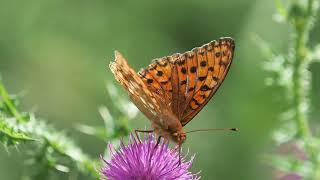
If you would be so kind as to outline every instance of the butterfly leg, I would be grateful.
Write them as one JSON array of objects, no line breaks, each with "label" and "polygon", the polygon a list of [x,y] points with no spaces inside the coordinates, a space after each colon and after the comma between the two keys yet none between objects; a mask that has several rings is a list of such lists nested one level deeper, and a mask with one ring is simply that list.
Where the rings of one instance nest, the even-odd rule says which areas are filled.
[{"label": "butterfly leg", "polygon": [[141,143],[140,137],[139,137],[138,133],[151,133],[154,131],[152,130],[140,130],[136,129],[135,132],[135,134],[139,142]]},{"label": "butterfly leg", "polygon": [[151,158],[152,160],[153,155],[157,148],[160,143],[161,139],[161,136],[159,136],[157,140],[156,144],[153,148],[150,154],[149,163],[151,163]]},{"label": "butterfly leg", "polygon": [[161,136],[159,136],[157,140],[156,144],[153,149],[153,151],[157,148],[160,143],[161,139]]},{"label": "butterfly leg", "polygon": [[161,136],[159,136],[157,140],[157,142],[155,146],[155,148],[158,146],[161,140]]}]

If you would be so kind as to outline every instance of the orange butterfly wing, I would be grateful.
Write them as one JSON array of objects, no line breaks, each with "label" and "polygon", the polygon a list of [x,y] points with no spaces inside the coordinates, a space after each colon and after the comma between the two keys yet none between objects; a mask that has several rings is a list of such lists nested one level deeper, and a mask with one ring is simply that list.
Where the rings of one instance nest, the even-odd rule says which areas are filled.
[{"label": "orange butterfly wing", "polygon": [[165,57],[153,60],[153,63],[152,63],[147,67],[139,71],[138,74],[152,93],[162,97],[163,99],[167,104],[172,101],[173,88],[172,87],[172,63],[171,63],[173,60],[174,56],[169,56],[171,57]]},{"label": "orange butterfly wing", "polygon": [[147,87],[142,80],[132,68],[128,64],[121,54],[115,50],[115,61],[110,63],[109,67],[114,75],[116,80],[126,89],[133,103],[137,106],[139,110],[143,112],[150,120],[158,122],[160,121],[159,116],[160,118],[161,112],[160,105],[163,101],[150,92]]},{"label": "orange butterfly wing", "polygon": [[116,60],[109,65],[116,78],[125,88],[128,92],[130,97],[136,106],[151,120],[157,123],[162,122],[161,118],[166,111],[170,111],[177,116],[183,126],[192,120],[208,102],[213,96],[224,80],[230,67],[232,60],[235,46],[234,41],[230,38],[221,38],[217,41],[213,41],[200,47],[191,50],[182,54],[178,54],[156,59],[147,67],[140,70],[137,75],[134,70],[130,67],[120,53],[116,52]]},{"label": "orange butterfly wing", "polygon": [[[229,38],[221,38],[217,41],[213,41],[198,48],[193,49],[194,55],[187,61],[194,61],[194,57],[196,55],[197,63],[197,78],[189,78],[189,82],[193,86],[187,87],[191,89],[186,96],[187,101],[184,110],[181,121],[182,125],[184,126],[193,119],[209,101],[213,96],[220,86],[225,78],[231,65],[234,53],[235,45],[233,39]],[[187,73],[191,72],[191,68],[196,66],[192,66]],[[193,84],[196,84],[194,88]],[[193,75],[189,75],[192,77]]]},{"label": "orange butterfly wing", "polygon": [[146,68],[139,71],[140,76],[149,89],[152,94],[157,95],[163,98],[165,106],[169,109],[179,118],[182,125],[185,125],[205,106],[215,93],[222,83],[231,65],[235,47],[234,42],[231,38],[221,38],[217,41],[213,41],[209,43],[182,54],[175,54],[171,56],[156,59]]}]

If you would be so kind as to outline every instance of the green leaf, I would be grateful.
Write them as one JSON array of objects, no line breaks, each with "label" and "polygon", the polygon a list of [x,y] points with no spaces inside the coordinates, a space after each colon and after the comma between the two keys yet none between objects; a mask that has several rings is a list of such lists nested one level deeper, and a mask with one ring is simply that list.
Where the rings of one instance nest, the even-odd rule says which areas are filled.
[{"label": "green leaf", "polygon": [[9,126],[4,119],[0,118],[0,142],[7,146],[14,145],[16,145],[20,143],[21,142],[32,141],[36,140],[32,138],[27,134],[20,131],[15,128]]},{"label": "green leaf", "polygon": [[4,102],[1,103],[2,107],[6,107],[8,110],[8,112],[20,122],[26,122],[26,120],[21,113],[17,110],[14,99],[12,97],[14,96],[10,96],[2,82],[1,80],[0,83],[0,100]]}]

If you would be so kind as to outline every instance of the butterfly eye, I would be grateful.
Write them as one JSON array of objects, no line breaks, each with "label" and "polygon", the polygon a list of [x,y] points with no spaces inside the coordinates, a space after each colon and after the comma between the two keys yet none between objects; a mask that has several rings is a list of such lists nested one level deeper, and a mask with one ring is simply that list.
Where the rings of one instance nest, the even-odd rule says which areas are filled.
[{"label": "butterfly eye", "polygon": [[181,134],[180,137],[181,140],[184,141],[186,140],[186,134]]}]

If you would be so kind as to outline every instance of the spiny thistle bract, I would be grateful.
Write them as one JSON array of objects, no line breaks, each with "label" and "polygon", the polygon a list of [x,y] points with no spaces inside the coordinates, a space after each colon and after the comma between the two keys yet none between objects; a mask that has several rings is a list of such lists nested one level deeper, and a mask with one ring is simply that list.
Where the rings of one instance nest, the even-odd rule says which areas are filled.
[{"label": "spiny thistle bract", "polygon": [[120,150],[115,151],[111,144],[109,144],[109,148],[111,159],[109,160],[102,159],[104,162],[104,167],[102,167],[101,172],[102,179],[119,180],[131,180],[135,179],[140,180],[162,180],[166,179],[175,180],[197,180],[201,178],[197,176],[197,174],[190,173],[189,169],[192,165],[194,157],[193,155],[190,160],[186,160],[186,156],[180,158],[181,161],[179,166],[179,154],[176,149],[170,149],[167,142],[162,141],[156,146],[157,142],[157,138],[152,135],[144,139],[140,142],[131,134],[128,145],[125,145],[121,140]]}]

